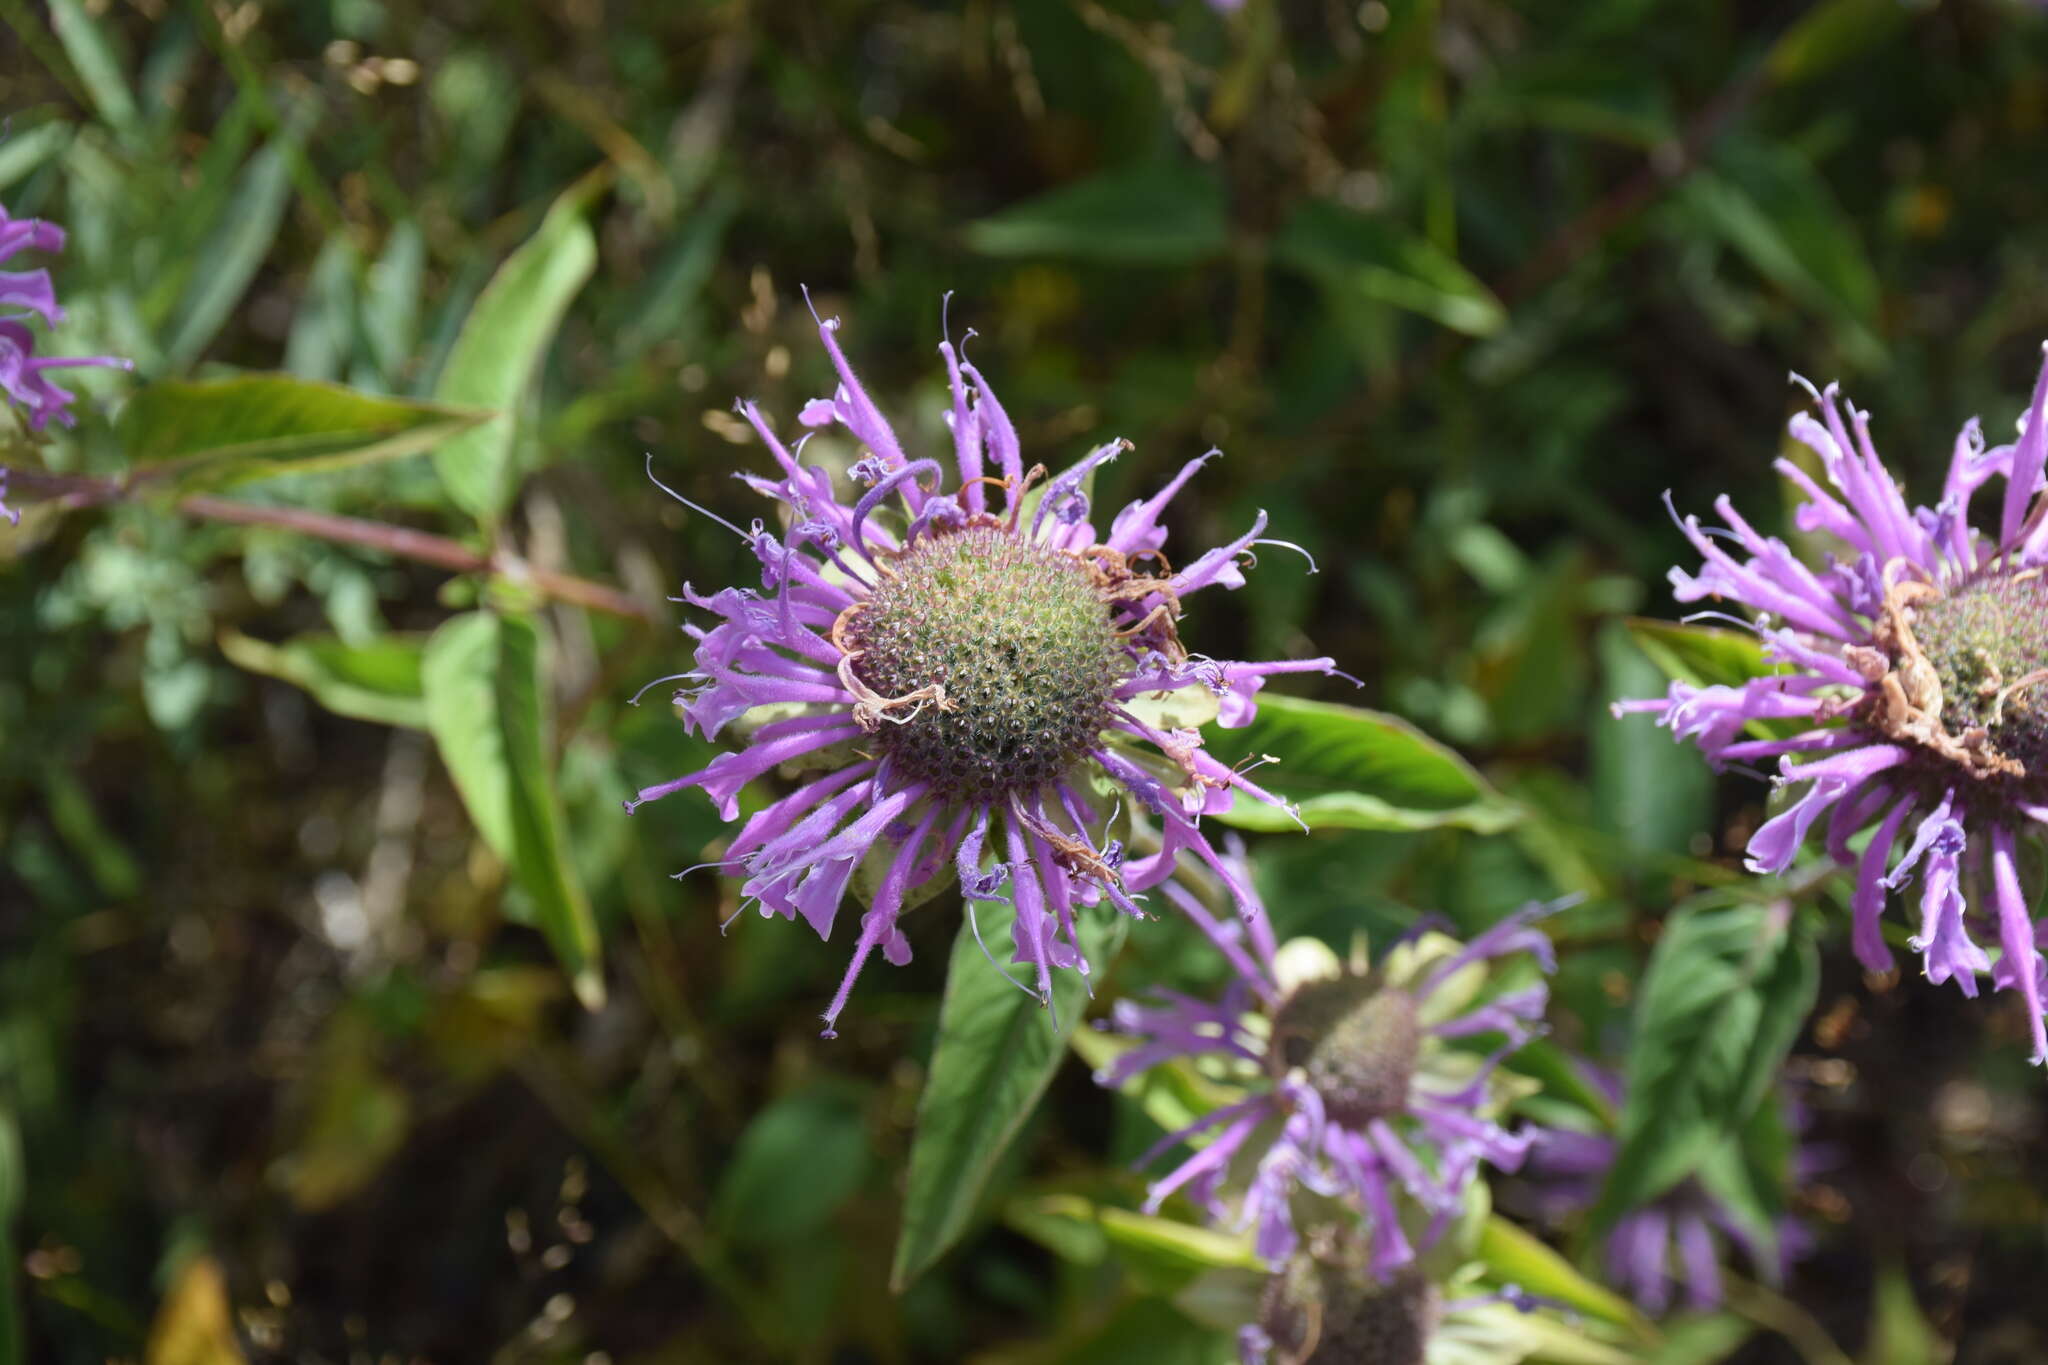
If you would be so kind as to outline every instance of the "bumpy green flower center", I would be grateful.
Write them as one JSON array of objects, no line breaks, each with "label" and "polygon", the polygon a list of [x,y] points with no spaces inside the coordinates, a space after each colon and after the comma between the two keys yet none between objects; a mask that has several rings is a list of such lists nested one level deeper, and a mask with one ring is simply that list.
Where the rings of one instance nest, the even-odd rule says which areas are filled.
[{"label": "bumpy green flower center", "polygon": [[1281,1004],[1274,1018],[1269,1064],[1279,1075],[1299,1067],[1321,1097],[1329,1119],[1354,1129],[1404,1110],[1419,1056],[1422,1034],[1413,997],[1382,985],[1376,976],[1347,975],[1302,984]]},{"label": "bumpy green flower center", "polygon": [[1363,1248],[1352,1244],[1327,1260],[1299,1251],[1284,1268],[1269,1279],[1261,1301],[1260,1324],[1274,1342],[1276,1359],[1306,1365],[1422,1365],[1441,1310],[1440,1292],[1412,1265],[1397,1272],[1386,1283],[1377,1283],[1366,1266]]},{"label": "bumpy green flower center", "polygon": [[1040,787],[1058,778],[1087,753],[1108,721],[1121,658],[1107,603],[1099,596],[1087,566],[1073,556],[1034,545],[998,527],[971,526],[921,541],[900,559],[841,634],[859,681],[883,699],[922,697],[883,712],[873,740],[906,775],[929,783],[944,798],[978,802]]},{"label": "bumpy green flower center", "polygon": [[1995,751],[2018,762],[2030,775],[2048,772],[2048,705],[2048,576],[2032,569],[1985,576],[1941,597],[1916,605],[1911,631],[1939,679],[1942,725],[1951,735],[1960,736],[1981,728]]}]

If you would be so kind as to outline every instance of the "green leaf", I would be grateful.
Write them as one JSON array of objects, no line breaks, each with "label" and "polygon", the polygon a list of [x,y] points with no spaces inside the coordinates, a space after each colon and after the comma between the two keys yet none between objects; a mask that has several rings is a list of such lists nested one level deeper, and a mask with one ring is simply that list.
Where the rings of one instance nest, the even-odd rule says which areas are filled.
[{"label": "green leaf", "polygon": [[871,1155],[858,1093],[844,1086],[822,1085],[777,1099],[752,1118],[726,1167],[712,1206],[713,1224],[733,1244],[754,1247],[785,1246],[817,1233],[868,1178]]},{"label": "green leaf", "polygon": [[984,254],[1017,257],[1030,256],[1154,266],[1189,266],[1221,256],[1228,248],[1224,185],[1213,169],[1184,162],[1169,162],[1109,172],[1062,187],[971,224],[967,230],[968,245]]},{"label": "green leaf", "polygon": [[21,1365],[26,1359],[18,1295],[19,1279],[12,1229],[27,1186],[24,1149],[12,1109],[0,1102],[0,1268],[0,1325],[0,1365]]},{"label": "green leaf", "polygon": [[1695,1173],[1702,1187],[1744,1229],[1758,1264],[1767,1270],[1778,1262],[1779,1221],[1784,1211],[1795,1143],[1780,1096],[1768,1091],[1739,1131],[1706,1154]]},{"label": "green leaf", "polygon": [[1763,642],[1753,634],[1718,627],[1680,623],[1647,618],[1628,618],[1624,625],[1636,645],[1670,678],[1697,686],[1725,685],[1738,686],[1754,677],[1769,676],[1785,670],[1765,659]]},{"label": "green leaf", "polygon": [[175,373],[188,369],[215,337],[245,293],[277,235],[289,195],[292,146],[283,138],[271,141],[252,156],[237,179],[232,195],[200,248],[197,265],[172,314],[170,335],[164,346],[165,364]]},{"label": "green leaf", "polygon": [[[1132,1100],[1164,1132],[1177,1131],[1218,1108],[1242,1098],[1242,1092],[1216,1083],[1201,1074],[1187,1059],[1173,1059],[1147,1068],[1120,1085],[1119,1092]],[[1085,1028],[1068,1030],[1069,1045],[1095,1072],[1108,1068],[1117,1057],[1139,1045],[1135,1039],[1124,1036]]]},{"label": "green leaf", "polygon": [[[1591,790],[1595,820],[1634,850],[1683,854],[1712,822],[1713,777],[1695,752],[1665,737],[1647,736],[1643,724],[1614,724],[1604,714],[1595,716],[1590,728]],[[1595,653],[1601,664],[1603,702],[1655,696],[1664,692],[1660,672],[1630,640],[1624,628],[1610,621],[1597,633]]]},{"label": "green leaf", "polygon": [[384,636],[364,645],[350,645],[331,635],[306,635],[275,645],[229,630],[218,638],[223,654],[239,668],[295,684],[333,713],[378,724],[426,730],[428,722],[421,672],[424,641],[421,637]]},{"label": "green leaf", "polygon": [[527,619],[477,612],[451,618],[428,640],[420,668],[429,728],[477,829],[535,903],[542,926],[583,1004],[595,1010],[605,999],[597,933],[590,907],[565,855],[560,812],[545,735],[544,686],[538,632]]},{"label": "green leaf", "polygon": [[1663,1340],[1646,1365],[1714,1365],[1728,1358],[1757,1332],[1756,1325],[1734,1313],[1716,1313],[1702,1316],[1679,1317],[1663,1323]]},{"label": "green leaf", "polygon": [[[1087,984],[1077,971],[1057,971],[1053,977],[1053,1019],[1038,1000],[992,964],[981,944],[1009,945],[1013,911],[1007,902],[972,902],[954,942],[939,1019],[939,1032],[921,1101],[909,1162],[908,1186],[891,1275],[891,1286],[900,1292],[959,1240],[979,1206],[1000,1160],[1042,1097],[1067,1049],[1055,1026],[1079,1029]],[[1093,972],[1101,975],[1120,948],[1129,920],[1105,906],[1075,912],[1081,947]]]},{"label": "green leaf", "polygon": [[1945,1365],[1951,1354],[1945,1342],[1928,1321],[1918,1303],[1904,1266],[1895,1260],[1883,1265],[1876,1278],[1868,1343],[1862,1365]]},{"label": "green leaf", "polygon": [[1275,260],[1310,277],[1328,291],[1351,294],[1417,312],[1459,332],[1479,336],[1490,335],[1505,326],[1506,312],[1499,300],[1476,277],[1428,239],[1391,224],[1382,217],[1363,214],[1324,200],[1309,200],[1286,223],[1272,244]]},{"label": "green leaf", "polygon": [[990,1361],[1018,1365],[1122,1365],[1139,1360],[1146,1365],[1235,1365],[1241,1358],[1230,1333],[1195,1323],[1175,1305],[1151,1296],[1132,1296],[1117,1306],[1106,1320],[1089,1314],[1078,1325],[1028,1353],[987,1357]]},{"label": "green leaf", "polygon": [[[1302,818],[1312,828],[1415,830],[1452,826],[1493,834],[1519,821],[1522,810],[1492,787],[1458,755],[1396,716],[1349,706],[1268,694],[1261,696],[1255,721],[1243,730],[1215,732],[1211,744],[1221,756],[1271,756],[1279,761],[1260,769],[1255,780],[1268,791],[1298,804]],[[1242,796],[1219,819],[1242,828],[1273,831],[1297,828],[1289,813]]]},{"label": "green leaf", "polygon": [[1488,1216],[1480,1235],[1475,1258],[1486,1266],[1491,1280],[1500,1284],[1513,1284],[1534,1295],[1644,1335],[1651,1333],[1650,1325],[1628,1301],[1588,1279],[1555,1250],[1521,1228],[1496,1214]]},{"label": "green leaf", "polygon": [[168,478],[180,491],[245,483],[286,473],[309,473],[398,458],[423,451],[484,421],[489,414],[410,400],[374,396],[337,385],[277,373],[198,381],[165,380],[147,386],[128,402],[117,428],[132,465],[150,467],[150,478]]},{"label": "green leaf", "polygon": [[485,425],[443,443],[433,457],[439,477],[455,503],[487,525],[496,523],[515,490],[512,475],[516,409],[531,383],[568,306],[596,268],[597,242],[584,217],[594,190],[586,180],[570,188],[553,202],[536,233],[500,266],[468,314],[439,379],[435,397],[443,403],[488,408],[496,414]]},{"label": "green leaf", "polygon": [[1745,1125],[1774,1082],[1815,996],[1818,978],[1817,952],[1787,904],[1730,903],[1712,896],[1673,913],[1652,956],[1639,996],[1633,1042],[1627,1060],[1627,1088],[1619,1135],[1620,1147],[1594,1215],[1596,1226],[1609,1229],[1620,1215],[1661,1195],[1689,1176]]},{"label": "green leaf", "polygon": [[75,131],[70,124],[54,120],[29,128],[16,126],[16,130],[0,142],[0,190],[5,190],[64,150],[72,141]]},{"label": "green leaf", "polygon": [[1004,1221],[1058,1252],[1062,1246],[1087,1247],[1093,1239],[1071,1237],[1052,1225],[1065,1223],[1099,1231],[1102,1241],[1152,1269],[1174,1275],[1213,1269],[1239,1269],[1263,1273],[1267,1267],[1255,1252],[1248,1234],[1232,1234],[1096,1202],[1075,1194],[1050,1194],[1024,1197],[1011,1201],[1004,1210]]},{"label": "green leaf", "polygon": [[1893,0],[1826,0],[1811,7],[1774,42],[1765,64],[1766,75],[1777,84],[1794,84],[1808,80],[1890,39],[1909,17],[1913,8]]},{"label": "green leaf", "polygon": [[407,220],[394,225],[381,255],[368,271],[365,290],[359,302],[359,323],[372,358],[387,386],[396,388],[414,346],[425,252],[423,235],[415,221]]},{"label": "green leaf", "polygon": [[110,36],[78,0],[50,0],[50,20],[55,32],[101,118],[123,136],[133,135],[139,124],[138,108]]},{"label": "green leaf", "polygon": [[1836,326],[1839,341],[1859,365],[1881,365],[1884,351],[1876,333],[1882,288],[1856,227],[1813,164],[1791,143],[1729,138],[1717,146],[1712,167],[1696,170],[1673,191],[1677,207],[1691,220],[1688,226],[1717,236],[1805,311]]},{"label": "green leaf", "polygon": [[333,380],[343,376],[354,347],[356,301],[361,291],[359,259],[347,232],[336,232],[329,237],[312,265],[286,345],[284,368],[294,375],[311,380]]}]

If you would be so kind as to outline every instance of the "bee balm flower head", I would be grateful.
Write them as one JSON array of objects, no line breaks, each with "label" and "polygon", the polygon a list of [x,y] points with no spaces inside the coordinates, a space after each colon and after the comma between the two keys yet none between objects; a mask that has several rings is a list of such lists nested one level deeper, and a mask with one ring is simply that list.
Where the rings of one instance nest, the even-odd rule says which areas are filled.
[{"label": "bee balm flower head", "polygon": [[[1299,1248],[1297,1201],[1337,1200],[1362,1225],[1372,1274],[1385,1279],[1413,1260],[1419,1248],[1404,1226],[1400,1203],[1411,1200],[1427,1217],[1421,1245],[1433,1243],[1463,1208],[1466,1191],[1483,1162],[1510,1171],[1519,1165],[1532,1136],[1501,1126],[1499,1061],[1538,1031],[1548,992],[1541,981],[1490,995],[1485,991],[1496,961],[1527,953],[1547,972],[1555,966],[1550,941],[1533,923],[1547,908],[1530,905],[1464,945],[1432,931],[1397,945],[1379,964],[1341,963],[1320,943],[1298,940],[1276,953],[1252,943],[1230,955],[1239,973],[1218,1003],[1164,993],[1154,1003],[1118,1002],[1112,1023],[1139,1042],[1096,1076],[1105,1085],[1120,1085],[1160,1063],[1187,1058],[1243,1085],[1244,1095],[1161,1140],[1147,1160],[1188,1141],[1200,1149],[1151,1187],[1148,1210],[1182,1188],[1217,1221],[1254,1229],[1257,1253],[1271,1264],[1282,1265]],[[1459,1041],[1477,1036],[1500,1040],[1491,1053],[1469,1052]],[[1192,899],[1177,885],[1169,897]]]},{"label": "bee balm flower head", "polygon": [[[2048,1060],[2038,933],[2018,872],[2017,842],[2048,815],[2048,504],[2041,492],[2048,451],[2048,365],[2043,366],[2016,441],[1988,449],[1974,419],[1958,436],[1937,503],[1911,507],[1871,443],[1867,413],[1844,409],[1835,387],[1811,393],[1820,413],[1795,416],[1790,433],[1818,455],[1823,479],[1782,458],[1776,465],[1806,496],[1794,515],[1799,529],[1832,536],[1842,551],[1815,567],[1751,526],[1724,496],[1715,505],[1727,528],[1705,529],[1691,516],[1680,525],[1705,562],[1697,573],[1671,572],[1680,601],[1714,598],[1747,610],[1781,672],[1736,686],[1695,687],[1675,682],[1664,698],[1619,704],[1616,711],[1647,711],[1717,762],[1776,758],[1779,784],[1797,795],[1748,842],[1750,868],[1772,874],[1787,867],[1810,832],[1822,831],[1831,856],[1855,870],[1853,943],[1860,960],[1874,971],[1892,965],[1879,920],[1887,896],[1919,878],[1917,926],[1911,941],[1929,978],[1977,994],[1980,973],[2023,999],[2037,1064]],[[1785,723],[1797,733],[1766,739],[1744,734],[1754,721]]]},{"label": "bee balm flower head", "polygon": [[[697,786],[732,820],[744,785],[787,764],[803,769],[795,787],[747,820],[727,853],[761,913],[801,918],[829,937],[856,868],[867,862],[875,885],[844,980],[825,1014],[828,1036],[862,967],[875,951],[900,964],[910,953],[898,920],[910,891],[952,867],[966,898],[1012,902],[1014,961],[1030,965],[1040,997],[1049,1000],[1052,970],[1089,970],[1074,929],[1077,909],[1104,901],[1137,915],[1136,896],[1170,876],[1182,852],[1218,864],[1198,821],[1236,797],[1274,798],[1204,752],[1199,731],[1156,726],[1141,701],[1188,688],[1212,697],[1222,725],[1248,724],[1266,678],[1283,672],[1333,672],[1331,661],[1224,662],[1189,652],[1178,627],[1187,598],[1209,587],[1237,588],[1265,528],[1263,512],[1244,535],[1176,567],[1165,554],[1164,510],[1210,456],[1192,460],[1161,490],[1097,524],[1089,476],[1130,446],[1113,439],[1054,477],[1026,462],[1018,432],[983,376],[947,342],[939,347],[950,381],[948,459],[911,456],[855,376],[830,319],[818,331],[841,380],[836,393],[801,410],[803,426],[840,429],[865,449],[845,488],[783,441],[753,402],[738,405],[774,461],[774,473],[742,477],[786,512],[780,535],[757,522],[741,533],[761,563],[761,585],[684,595],[719,621],[698,629],[695,663],[676,699],[688,726],[709,739],[748,717],[745,743],[700,771],[642,791],[627,807]],[[1105,831],[1123,801],[1146,810],[1161,830],[1158,850],[1132,859]]]}]

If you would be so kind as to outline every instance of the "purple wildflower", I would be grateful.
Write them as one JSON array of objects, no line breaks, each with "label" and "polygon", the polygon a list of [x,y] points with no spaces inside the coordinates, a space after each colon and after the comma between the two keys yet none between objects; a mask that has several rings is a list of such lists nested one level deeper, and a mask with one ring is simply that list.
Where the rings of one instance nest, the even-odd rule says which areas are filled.
[{"label": "purple wildflower", "polygon": [[[54,327],[64,319],[47,269],[15,272],[0,271],[0,392],[25,409],[30,427],[41,432],[53,418],[67,427],[76,420],[69,409],[74,395],[46,378],[46,372],[55,368],[89,366],[132,368],[131,362],[113,357],[34,357],[35,336],[25,320],[33,314]],[[14,218],[0,205],[0,264],[26,249],[55,254],[62,249],[66,235],[61,227],[43,220]]]},{"label": "purple wildflower", "polygon": [[[951,382],[950,425],[958,486],[947,494],[940,460],[911,457],[856,377],[838,343],[836,318],[818,329],[841,381],[834,396],[803,407],[805,427],[841,427],[866,449],[842,498],[827,468],[803,465],[750,401],[738,406],[778,465],[776,476],[740,476],[788,511],[780,537],[757,520],[742,535],[762,564],[762,589],[684,590],[684,600],[722,618],[711,628],[692,627],[696,665],[675,697],[689,728],[710,739],[738,722],[746,743],[697,772],[642,790],[626,809],[692,786],[704,789],[728,821],[737,818],[742,787],[785,765],[802,771],[797,787],[750,817],[725,855],[763,915],[799,916],[827,938],[854,872],[865,865],[874,889],[848,969],[824,1016],[827,1037],[873,951],[900,965],[911,952],[897,921],[914,890],[953,869],[968,902],[1006,898],[1014,905],[1014,960],[1034,968],[1037,996],[1049,1001],[1052,969],[1090,970],[1075,935],[1076,908],[1105,901],[1138,916],[1135,896],[1168,878],[1183,850],[1219,866],[1198,821],[1241,795],[1278,804],[1273,797],[1205,752],[1198,730],[1146,719],[1148,700],[1184,689],[1210,699],[1223,726],[1248,724],[1259,688],[1274,674],[1334,671],[1330,660],[1220,663],[1187,653],[1175,627],[1186,597],[1209,586],[1236,587],[1267,526],[1263,512],[1245,534],[1175,570],[1164,557],[1164,508],[1211,455],[1191,460],[1158,494],[1125,507],[1102,529],[1090,522],[1089,476],[1129,446],[1113,439],[1046,483],[1043,467],[1026,468],[1018,434],[984,377],[947,342],[939,346]],[[1159,824],[1159,847],[1131,858],[1108,832],[1126,796]]]},{"label": "purple wildflower", "polygon": [[[1490,961],[1528,952],[1546,972],[1555,968],[1551,943],[1533,924],[1549,907],[1527,906],[1463,946],[1434,931],[1400,943],[1381,964],[1341,963],[1318,942],[1299,940],[1279,952],[1206,916],[1184,886],[1166,892],[1228,949],[1236,975],[1217,1004],[1163,991],[1154,1003],[1118,1002],[1112,1025],[1139,1042],[1096,1075],[1099,1083],[1116,1087],[1158,1064],[1188,1058],[1224,1067],[1246,1092],[1158,1143],[1144,1162],[1191,1140],[1199,1150],[1149,1189],[1148,1211],[1183,1188],[1214,1219],[1253,1229],[1257,1255],[1278,1266],[1297,1250],[1295,1196],[1300,1192],[1341,1200],[1365,1219],[1372,1272],[1385,1279],[1434,1242],[1458,1213],[1481,1162],[1513,1171],[1533,1139],[1529,1131],[1510,1132],[1497,1121],[1502,1092],[1496,1064],[1537,1032],[1548,995],[1543,982],[1482,998]],[[1416,1245],[1404,1227],[1396,1202],[1404,1192],[1430,1217]],[[1503,1035],[1503,1044],[1485,1056],[1458,1048],[1455,1041],[1482,1034]]]},{"label": "purple wildflower", "polygon": [[[1810,568],[1780,540],[1760,535],[1723,496],[1714,506],[1728,528],[1707,528],[1687,516],[1680,527],[1706,561],[1698,574],[1671,571],[1678,599],[1723,598],[1747,608],[1779,672],[1732,687],[1673,684],[1664,698],[1620,703],[1615,712],[1648,711],[1716,763],[1778,758],[1780,787],[1805,789],[1751,837],[1748,866],[1763,874],[1787,868],[1809,832],[1825,823],[1825,846],[1835,861],[1855,868],[1853,945],[1861,963],[1877,972],[1893,965],[1879,925],[1886,894],[1920,875],[1920,921],[1911,941],[1930,980],[1977,994],[1979,972],[2023,997],[2037,1064],[2048,1061],[2041,937],[2017,874],[2017,838],[2048,811],[2048,500],[2039,496],[2048,459],[2048,364],[2044,364],[2016,441],[1989,449],[1974,418],[1958,436],[1938,504],[1910,507],[1869,440],[1868,413],[1841,409],[1836,386],[1812,394],[1821,416],[1796,415],[1790,433],[1819,456],[1828,488],[1788,459],[1776,467],[1804,493],[1794,524],[1833,537],[1847,553]],[[1969,502],[1995,475],[2005,481],[1986,531],[1973,527]],[[1793,723],[1789,737],[1744,736],[1755,722]],[[2001,953],[1995,964],[1972,933],[1996,936]],[[1859,852],[1849,840],[1868,827],[1872,834]]]},{"label": "purple wildflower", "polygon": [[[1688,1307],[1706,1312],[1722,1305],[1721,1247],[1732,1243],[1773,1282],[1780,1282],[1795,1262],[1811,1252],[1814,1244],[1803,1222],[1786,1215],[1776,1226],[1777,1255],[1769,1257],[1749,1227],[1697,1180],[1689,1177],[1655,1200],[1618,1220],[1607,1240],[1607,1268],[1612,1281],[1648,1313],[1658,1316],[1671,1306],[1674,1288],[1682,1290]],[[1549,1127],[1539,1134],[1526,1166],[1540,1214],[1554,1223],[1592,1207],[1619,1151],[1619,1141],[1608,1133]],[[1820,1149],[1802,1142],[1793,1159],[1794,1176],[1802,1183],[1822,1173],[1831,1163]],[[1618,1108],[1625,1092],[1620,1077],[1603,1068],[1580,1064],[1581,1073]],[[1802,1109],[1789,1105],[1795,1131],[1805,1127]]]}]

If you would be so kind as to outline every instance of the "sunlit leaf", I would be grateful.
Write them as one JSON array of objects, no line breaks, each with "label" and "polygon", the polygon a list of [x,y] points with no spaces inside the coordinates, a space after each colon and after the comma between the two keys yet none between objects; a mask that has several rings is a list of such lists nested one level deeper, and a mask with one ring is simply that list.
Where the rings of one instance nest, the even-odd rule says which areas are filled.
[{"label": "sunlit leaf", "polygon": [[200,1254],[188,1258],[171,1283],[150,1330],[143,1354],[144,1365],[242,1365],[246,1359],[237,1341],[226,1279],[219,1262],[211,1255]]},{"label": "sunlit leaf", "polygon": [[[1520,808],[1496,791],[1461,757],[1397,717],[1375,711],[1266,693],[1260,697],[1257,717],[1246,729],[1214,732],[1210,745],[1226,759],[1271,757],[1279,761],[1258,768],[1253,780],[1269,791],[1297,804],[1309,828],[1416,830],[1451,826],[1489,833],[1504,829],[1522,818]],[[1298,827],[1287,812],[1240,795],[1221,820],[1251,830],[1284,830]]]},{"label": "sunlit leaf", "polygon": [[217,380],[160,381],[143,388],[123,409],[118,429],[132,464],[181,491],[246,483],[286,473],[313,473],[403,457],[425,450],[486,420],[487,413],[410,400],[374,396],[338,385],[279,374],[257,374]]},{"label": "sunlit leaf", "polygon": [[1063,1237],[1049,1225],[1062,1223],[1099,1233],[1104,1244],[1164,1271],[1189,1272],[1212,1269],[1238,1269],[1264,1273],[1265,1265],[1255,1252],[1248,1234],[1235,1234],[1099,1203],[1077,1194],[1048,1194],[1018,1198],[1005,1207],[1005,1220],[1057,1250]]},{"label": "sunlit leaf", "polygon": [[444,443],[435,452],[435,469],[456,504],[488,525],[497,521],[515,490],[512,474],[516,413],[569,305],[593,272],[597,259],[596,239],[585,219],[593,189],[587,180],[569,188],[549,209],[538,230],[500,266],[466,318],[435,389],[438,402],[486,408],[498,415],[479,427]]},{"label": "sunlit leaf", "polygon": [[[1634,849],[1682,854],[1711,826],[1713,777],[1694,751],[1661,735],[1645,735],[1646,724],[1615,724],[1611,717],[1596,713],[1589,738],[1594,819]],[[1601,702],[1659,696],[1666,691],[1661,671],[1633,644],[1624,629],[1609,622],[1597,635],[1595,653],[1601,667]]]},{"label": "sunlit leaf", "polygon": [[1481,1230],[1476,1257],[1487,1269],[1489,1278],[1497,1283],[1514,1285],[1542,1299],[1646,1335],[1651,1326],[1632,1305],[1612,1291],[1590,1280],[1554,1249],[1525,1230],[1497,1215],[1490,1215]]},{"label": "sunlit leaf", "polygon": [[1894,1259],[1878,1271],[1872,1305],[1870,1335],[1860,1365],[1945,1365],[1952,1354],[1947,1344],[1928,1321],[1915,1296],[1913,1285],[1903,1265]]},{"label": "sunlit leaf", "polygon": [[240,668],[289,682],[307,691],[323,706],[337,714],[384,725],[427,729],[427,711],[421,675],[423,638],[387,635],[361,645],[352,645],[330,635],[302,635],[277,646],[227,629],[218,637],[223,654]]},{"label": "sunlit leaf", "polygon": [[1631,639],[1670,678],[1699,686],[1721,685],[1736,686],[1753,678],[1778,673],[1783,669],[1764,658],[1762,641],[1753,634],[1720,627],[1632,617],[1625,623]]}]

